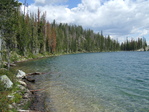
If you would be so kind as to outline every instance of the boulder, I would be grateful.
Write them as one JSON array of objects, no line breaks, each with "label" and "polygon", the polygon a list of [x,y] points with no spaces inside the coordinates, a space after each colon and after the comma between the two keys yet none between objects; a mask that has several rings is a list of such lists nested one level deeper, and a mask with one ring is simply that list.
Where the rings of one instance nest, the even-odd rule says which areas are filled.
[{"label": "boulder", "polygon": [[30,93],[26,93],[23,95],[23,99],[29,99],[31,95],[30,94],[32,93],[28,92]]},{"label": "boulder", "polygon": [[18,81],[21,85],[27,87],[27,84],[26,83],[22,81]]},{"label": "boulder", "polygon": [[20,92],[23,91],[26,93],[30,93],[30,90],[25,87],[21,85],[17,85],[17,86],[20,90]]},{"label": "boulder", "polygon": [[18,72],[16,76],[18,78],[24,78],[26,75],[26,73],[21,70],[18,70]]},{"label": "boulder", "polygon": [[22,91],[26,91],[26,87],[25,87],[21,85],[17,85]]},{"label": "boulder", "polygon": [[7,88],[11,88],[13,85],[12,81],[5,75],[1,75],[3,76],[0,76],[0,81],[3,82],[5,87]]}]

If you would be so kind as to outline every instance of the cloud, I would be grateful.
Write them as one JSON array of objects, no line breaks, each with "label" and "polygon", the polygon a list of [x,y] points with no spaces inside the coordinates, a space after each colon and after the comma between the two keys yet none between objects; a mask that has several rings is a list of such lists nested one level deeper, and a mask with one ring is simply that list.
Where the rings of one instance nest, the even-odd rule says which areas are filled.
[{"label": "cloud", "polygon": [[92,0],[94,1],[86,0],[82,0],[82,3],[81,3],[83,7],[87,10],[93,12],[97,10],[95,9],[99,9],[98,8],[101,4],[100,0]]},{"label": "cloud", "polygon": [[125,39],[127,37],[131,37],[136,36],[133,38],[137,37],[145,35],[145,36],[149,36],[149,1],[147,0],[91,0],[93,1],[87,0],[82,0],[80,4],[79,4],[75,7],[70,9],[67,5],[59,5],[59,3],[65,2],[68,0],[35,0],[35,4],[31,4],[28,9],[32,12],[37,12],[38,6],[42,12],[46,11],[47,13],[47,18],[51,23],[55,18],[56,22],[61,23],[59,22],[65,23],[81,25],[85,28],[89,28],[94,30],[96,32],[100,32],[101,30],[103,31],[105,35],[110,35],[114,38],[119,38],[119,40]]}]

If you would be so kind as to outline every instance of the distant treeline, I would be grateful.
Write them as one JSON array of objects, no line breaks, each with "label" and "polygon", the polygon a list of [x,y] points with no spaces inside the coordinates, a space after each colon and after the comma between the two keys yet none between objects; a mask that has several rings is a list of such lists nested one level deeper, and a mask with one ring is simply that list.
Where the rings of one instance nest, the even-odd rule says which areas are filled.
[{"label": "distant treeline", "polygon": [[127,39],[124,43],[121,44],[121,50],[126,51],[131,51],[136,50],[142,48],[146,49],[144,48],[147,46],[146,39],[144,38],[138,38],[138,40],[134,40],[133,38],[130,40]]},{"label": "distant treeline", "polygon": [[82,26],[63,24],[62,23],[58,24],[57,24],[54,19],[53,23],[49,23],[46,19],[46,12],[42,14],[38,8],[37,14],[32,13],[30,14],[26,12],[21,12],[20,9],[21,4],[17,1],[13,0],[0,0],[0,46],[1,50],[0,54],[3,55],[3,52],[15,52],[20,55],[25,56],[31,55],[31,54],[35,55],[41,53],[39,54],[50,53],[62,53],[83,52],[93,52],[112,51],[129,50],[133,50],[141,48],[144,45],[146,45],[145,41],[139,38],[138,41],[131,40],[133,41],[127,41],[121,44],[116,40],[112,39],[110,36],[104,37],[102,31],[99,33],[94,33],[93,30],[88,29],[88,30],[83,29]]}]

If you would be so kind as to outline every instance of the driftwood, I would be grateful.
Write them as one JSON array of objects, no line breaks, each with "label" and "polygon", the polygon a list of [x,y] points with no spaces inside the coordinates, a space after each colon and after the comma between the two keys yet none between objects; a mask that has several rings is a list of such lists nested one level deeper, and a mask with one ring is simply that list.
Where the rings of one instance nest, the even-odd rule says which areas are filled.
[{"label": "driftwood", "polygon": [[54,72],[41,73],[43,72],[36,72],[32,73],[28,73],[24,79],[25,79],[30,82],[34,83],[35,81],[36,80],[32,77],[30,76],[39,75],[43,75],[52,74]]},{"label": "driftwood", "polygon": [[35,92],[39,91],[46,90],[44,87],[43,89],[31,90],[29,91],[31,92]]},{"label": "driftwood", "polygon": [[40,112],[42,111],[38,111],[30,110],[18,110],[18,112]]},{"label": "driftwood", "polygon": [[45,73],[39,72],[36,72],[32,73],[28,73],[27,76],[40,75],[44,75],[51,74],[55,73],[54,74],[56,73],[57,74],[60,72],[49,72]]},{"label": "driftwood", "polygon": [[35,73],[28,73],[27,76],[36,75],[41,75],[45,73],[37,72],[33,72]]},{"label": "driftwood", "polygon": [[17,65],[13,63],[10,63],[10,67],[11,65],[12,67]]},{"label": "driftwood", "polygon": [[34,83],[35,81],[36,80],[32,77],[31,76],[37,75],[41,75],[45,73],[37,72],[33,72],[35,73],[28,73],[24,79],[25,79],[29,82],[30,82]]},{"label": "driftwood", "polygon": [[24,79],[25,79],[29,82],[30,82],[34,83],[35,81],[34,77],[31,76],[40,75],[55,74],[59,74],[61,72],[49,72],[45,73],[39,72],[35,72],[33,73],[28,73]]},{"label": "driftwood", "polygon": [[13,63],[4,62],[4,66],[8,67],[7,66],[13,67],[17,65]]},{"label": "driftwood", "polygon": [[24,78],[29,82],[30,82],[34,83],[35,81],[36,80],[32,77],[28,76]]}]

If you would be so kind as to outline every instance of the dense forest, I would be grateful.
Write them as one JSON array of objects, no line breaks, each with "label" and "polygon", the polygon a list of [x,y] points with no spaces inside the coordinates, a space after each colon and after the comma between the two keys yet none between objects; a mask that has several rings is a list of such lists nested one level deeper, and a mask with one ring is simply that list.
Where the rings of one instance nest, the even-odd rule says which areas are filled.
[{"label": "dense forest", "polygon": [[131,50],[135,50],[147,45],[145,39],[139,38],[137,39],[139,40],[126,40],[126,42],[120,44],[118,41],[111,38],[109,34],[107,37],[103,35],[102,31],[99,33],[94,33],[93,30],[87,29],[83,29],[82,26],[70,25],[62,23],[56,23],[55,19],[51,24],[50,22],[46,20],[46,12],[41,14],[40,9],[37,10],[37,14],[30,13],[26,12],[22,12],[20,9],[21,4],[17,1],[13,0],[1,0],[0,3],[0,61],[7,60],[8,62],[10,61],[9,56],[10,58],[13,53],[15,53],[22,56],[27,56],[41,54],[49,54],[64,53],[85,52],[95,52],[110,51]]},{"label": "dense forest", "polygon": [[132,51],[142,48],[146,49],[144,48],[147,46],[146,39],[144,38],[138,38],[138,40],[134,40],[133,37],[131,40],[125,39],[127,40],[123,43],[121,43],[121,50],[126,51]]}]

